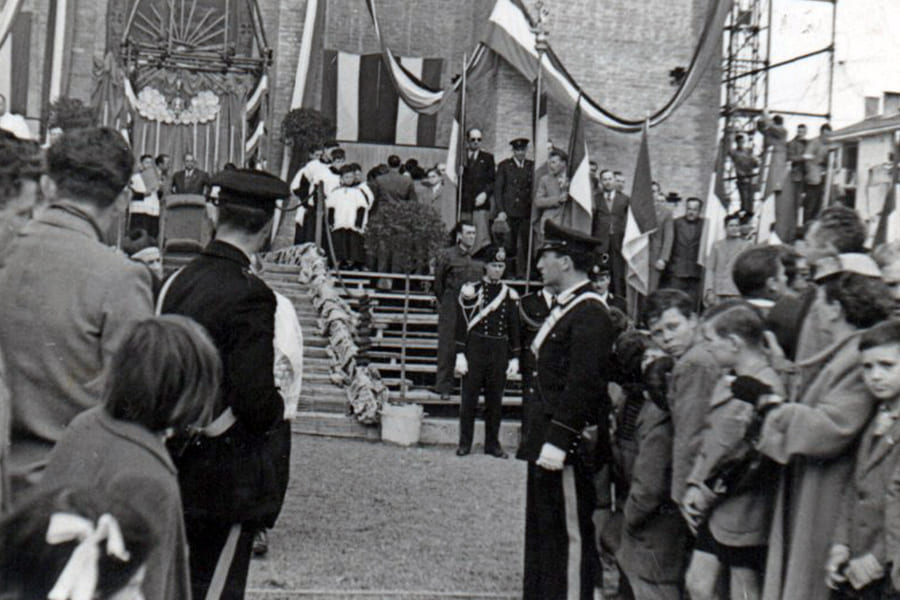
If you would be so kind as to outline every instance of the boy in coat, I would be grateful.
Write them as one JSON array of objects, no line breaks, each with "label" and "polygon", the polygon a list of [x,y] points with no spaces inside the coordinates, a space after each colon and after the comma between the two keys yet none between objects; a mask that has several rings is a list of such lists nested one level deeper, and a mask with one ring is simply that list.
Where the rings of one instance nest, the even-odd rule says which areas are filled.
[{"label": "boy in coat", "polygon": [[851,481],[844,491],[843,502],[826,565],[826,581],[839,598],[893,598],[900,597],[889,576],[892,563],[896,566],[896,547],[890,547],[888,541],[900,539],[900,513],[890,491],[892,485],[896,487],[896,474],[900,465],[900,447],[895,443],[900,437],[900,322],[889,321],[875,326],[860,336],[859,347],[863,381],[868,392],[878,403],[877,411],[863,433],[857,452]]}]

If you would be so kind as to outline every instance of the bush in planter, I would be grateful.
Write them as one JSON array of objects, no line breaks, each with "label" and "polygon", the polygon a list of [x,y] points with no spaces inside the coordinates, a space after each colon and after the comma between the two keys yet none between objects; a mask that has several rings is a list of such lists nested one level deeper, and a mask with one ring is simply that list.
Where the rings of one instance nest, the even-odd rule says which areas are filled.
[{"label": "bush in planter", "polygon": [[388,270],[395,273],[424,274],[428,272],[429,263],[443,246],[447,235],[440,216],[434,208],[417,202],[382,202],[376,201],[375,208],[366,228],[365,241],[367,249],[371,252],[384,252],[390,255]]},{"label": "bush in planter", "polygon": [[309,148],[321,145],[335,136],[336,126],[329,118],[319,111],[307,108],[292,109],[284,118],[281,127],[282,141],[286,144],[292,146],[290,173],[294,173],[307,159]]}]

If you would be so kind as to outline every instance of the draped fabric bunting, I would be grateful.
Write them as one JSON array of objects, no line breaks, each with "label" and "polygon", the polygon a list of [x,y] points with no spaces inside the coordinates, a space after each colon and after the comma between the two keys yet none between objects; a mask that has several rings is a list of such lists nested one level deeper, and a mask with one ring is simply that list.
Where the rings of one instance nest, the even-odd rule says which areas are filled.
[{"label": "draped fabric bunting", "polygon": [[150,154],[155,156],[162,153],[172,156],[175,169],[181,168],[180,162],[185,153],[193,153],[201,169],[212,172],[219,171],[228,161],[244,167],[256,156],[260,145],[265,139],[268,110],[268,78],[263,76],[252,93],[246,94],[236,90],[219,94],[220,106],[215,118],[206,122],[189,124],[165,122],[143,116],[137,108],[139,100],[130,80],[124,74],[112,55],[108,55],[98,70],[98,83],[93,95],[93,104],[100,109],[101,123],[126,131],[129,122],[131,126],[131,144],[136,155]]},{"label": "draped fabric bunting", "polygon": [[[430,115],[438,112],[445,101],[452,97],[452,93],[458,90],[461,84],[461,78],[456,80],[445,90],[427,84],[418,77],[399,60],[390,49],[382,38],[374,0],[366,0],[367,7],[372,18],[376,37],[382,49],[382,57],[388,68],[389,75],[399,95],[408,106],[417,112]],[[467,59],[465,68],[468,77],[472,77],[477,75],[479,67],[486,63],[485,59],[487,50],[483,44],[478,44],[472,55]]]},{"label": "draped fabric bunting", "polygon": [[[534,24],[520,0],[496,0],[488,24],[484,40],[477,47],[466,68],[475,70],[482,61],[487,47],[500,55],[529,80],[537,79],[538,56],[535,46],[535,33],[531,30]],[[711,5],[699,40],[686,75],[671,98],[649,118],[649,124],[652,128],[669,118],[691,94],[710,64],[717,56],[723,28],[734,0],[716,0]],[[625,119],[605,109],[595,100],[589,97],[568,72],[556,53],[550,48],[542,65],[546,88],[551,97],[565,106],[573,106],[584,95],[581,105],[584,117],[611,129],[627,133],[640,132],[644,121]],[[374,0],[366,0],[390,75],[400,95],[413,109],[426,114],[437,112],[451,91],[455,91],[459,84],[458,80],[443,92],[427,86],[403,67],[386,44],[381,35]]]},{"label": "draped fabric bunting", "polygon": [[[437,115],[420,115],[403,101],[391,81],[380,53],[362,55],[334,50],[325,50],[322,73],[322,94],[321,111],[336,124],[336,137],[337,141],[389,144],[405,144],[421,146],[435,146]],[[444,60],[440,58],[430,59],[401,57],[401,64],[428,82],[439,83]]]}]

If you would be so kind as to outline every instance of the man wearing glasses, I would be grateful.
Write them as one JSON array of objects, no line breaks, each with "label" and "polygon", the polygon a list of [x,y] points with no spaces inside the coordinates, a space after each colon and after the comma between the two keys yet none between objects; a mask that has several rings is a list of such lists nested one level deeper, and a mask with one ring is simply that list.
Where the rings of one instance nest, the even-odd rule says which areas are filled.
[{"label": "man wearing glasses", "polygon": [[467,132],[467,151],[462,178],[461,209],[460,220],[472,220],[476,228],[476,239],[473,248],[473,253],[491,243],[490,232],[490,221],[491,197],[493,193],[495,178],[495,165],[493,155],[480,149],[483,137],[481,129],[472,127]]}]

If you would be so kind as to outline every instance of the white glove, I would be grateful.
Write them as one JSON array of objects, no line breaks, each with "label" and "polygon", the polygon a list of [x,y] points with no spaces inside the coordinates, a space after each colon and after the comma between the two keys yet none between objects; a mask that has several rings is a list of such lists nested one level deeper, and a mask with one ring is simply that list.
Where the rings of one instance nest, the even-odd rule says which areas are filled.
[{"label": "white glove", "polygon": [[850,560],[846,569],[845,573],[853,588],[857,590],[861,589],[867,585],[884,577],[884,568],[872,554],[869,553],[861,557]]},{"label": "white glove", "polygon": [[480,207],[482,206],[486,203],[487,199],[487,194],[484,192],[480,192],[475,198],[475,206]]},{"label": "white glove", "polygon": [[566,455],[566,452],[552,444],[544,442],[539,457],[536,463],[539,466],[550,471],[558,471],[563,469]]},{"label": "white glove", "polygon": [[508,367],[506,371],[507,377],[511,377],[517,375],[519,372],[519,358],[513,358],[508,361]]},{"label": "white glove", "polygon": [[839,586],[847,581],[847,577],[844,575],[843,570],[848,564],[850,557],[850,550],[846,545],[840,544],[834,544],[829,551],[829,556],[826,565],[826,584],[830,589],[837,590]]},{"label": "white glove", "polygon": [[463,353],[457,353],[456,358],[454,370],[455,374],[459,377],[465,376],[468,372],[468,365],[466,357]]}]

